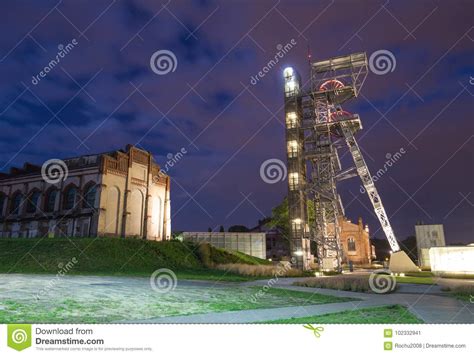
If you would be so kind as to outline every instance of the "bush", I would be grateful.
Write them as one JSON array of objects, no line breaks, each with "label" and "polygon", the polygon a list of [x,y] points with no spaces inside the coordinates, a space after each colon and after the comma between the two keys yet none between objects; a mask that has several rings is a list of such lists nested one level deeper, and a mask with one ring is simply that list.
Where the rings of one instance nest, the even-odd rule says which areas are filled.
[{"label": "bush", "polygon": [[216,268],[222,270],[233,273],[247,276],[260,277],[272,277],[276,276],[281,277],[298,277],[303,275],[302,271],[295,269],[285,267],[282,265],[277,266],[271,265],[258,265],[236,264],[225,264],[221,265],[217,265]]},{"label": "bush", "polygon": [[201,262],[206,268],[210,268],[214,266],[211,256],[211,245],[208,243],[203,243],[199,244],[196,250],[196,253],[198,257]]},{"label": "bush", "polygon": [[472,274],[461,274],[442,272],[437,272],[433,274],[438,277],[444,278],[463,279],[474,279],[474,275]]},{"label": "bush", "polygon": [[370,291],[369,282],[368,276],[338,276],[336,277],[310,278],[300,281],[293,283],[293,285],[300,286],[316,288],[323,288],[341,290],[345,291],[360,292],[366,292]]}]

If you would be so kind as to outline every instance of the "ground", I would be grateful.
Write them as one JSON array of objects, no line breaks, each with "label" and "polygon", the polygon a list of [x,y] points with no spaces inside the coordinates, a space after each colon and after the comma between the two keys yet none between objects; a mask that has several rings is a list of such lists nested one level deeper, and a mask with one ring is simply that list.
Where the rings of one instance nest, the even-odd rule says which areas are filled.
[{"label": "ground", "polygon": [[136,277],[63,276],[59,280],[50,275],[11,275],[1,275],[0,290],[0,323],[23,322],[27,323],[44,322],[89,322],[96,323],[129,321],[133,320],[225,311],[284,307],[296,305],[314,305],[327,303],[348,302],[357,299],[346,297],[335,297],[307,292],[270,288],[260,295],[261,288],[257,286],[245,286],[239,287],[234,284],[207,282],[179,281],[175,289],[165,293],[161,293],[151,287],[149,279]]},{"label": "ground", "polygon": [[[402,284],[395,294],[381,295],[292,286],[295,278],[285,278],[244,282],[224,282],[178,280],[176,289],[167,293],[160,293],[151,288],[150,279],[141,277],[67,276],[57,278],[53,275],[0,274],[0,323],[25,322],[93,322],[205,323],[309,322],[336,323],[341,321],[359,323],[365,322],[369,319],[382,323],[389,319],[391,323],[410,323],[417,322],[440,323],[474,323],[474,306],[467,301],[458,300],[435,285]],[[402,306],[385,309],[379,307]]]},{"label": "ground", "polygon": [[394,320],[400,319],[401,315],[404,324],[419,323],[424,322],[408,311],[408,308],[398,305],[391,305],[387,306],[369,308],[365,308],[354,310],[328,314],[303,317],[299,318],[281,319],[265,323],[280,324],[305,324],[309,323],[328,324],[349,324],[353,323],[366,324],[392,324]]},{"label": "ground", "polygon": [[[216,269],[218,265],[233,263],[243,264],[255,270],[254,266],[270,262],[245,255],[214,248],[209,245],[198,245],[173,241],[159,242],[129,239],[85,238],[64,239],[0,239],[0,323],[82,323],[133,322],[150,323],[239,323],[286,322],[357,323],[372,322],[410,323],[415,322],[438,323],[474,323],[473,279],[459,280],[434,278],[428,271],[397,277],[398,287],[394,293],[384,295],[294,286],[302,278],[280,278],[243,276]],[[154,272],[170,268],[177,276],[177,287],[166,293],[161,289],[152,288],[150,277]],[[366,277],[368,282],[369,271],[358,271],[350,275]]]}]

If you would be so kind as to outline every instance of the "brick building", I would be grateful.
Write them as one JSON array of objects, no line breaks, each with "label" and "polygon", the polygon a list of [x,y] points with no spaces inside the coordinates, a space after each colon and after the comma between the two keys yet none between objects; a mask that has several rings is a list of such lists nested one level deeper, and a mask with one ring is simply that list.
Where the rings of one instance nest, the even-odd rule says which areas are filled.
[{"label": "brick building", "polygon": [[11,168],[10,173],[0,173],[0,237],[114,236],[119,237],[135,237],[156,240],[169,239],[171,235],[170,216],[170,181],[168,176],[161,172],[159,165],[155,163],[151,153],[128,144],[124,150],[88,155],[62,160],[52,160],[45,162],[42,167],[27,163],[21,168]]}]

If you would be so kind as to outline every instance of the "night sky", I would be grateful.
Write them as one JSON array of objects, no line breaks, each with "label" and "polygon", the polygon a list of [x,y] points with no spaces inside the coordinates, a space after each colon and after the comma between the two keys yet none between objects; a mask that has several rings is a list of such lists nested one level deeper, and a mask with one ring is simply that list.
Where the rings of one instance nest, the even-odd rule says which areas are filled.
[{"label": "night sky", "polygon": [[[448,243],[473,242],[473,158],[474,32],[473,27],[474,1],[359,1],[291,1],[115,1],[111,0],[67,1],[32,1],[3,1],[0,16],[1,31],[0,48],[0,162],[3,172],[26,161],[39,164],[50,158],[65,158],[123,148],[128,142],[153,152],[158,163],[164,166],[170,155],[181,151],[188,152],[167,172],[172,178],[172,230],[200,231],[237,224],[253,226],[285,197],[287,189],[286,181],[268,185],[260,176],[260,166],[268,159],[286,160],[282,69],[290,65],[300,72],[304,81],[308,80],[308,45],[314,61],[365,50],[368,57],[377,50],[389,50],[396,60],[392,70],[382,76],[369,72],[361,96],[345,105],[344,109],[360,114],[365,129],[357,135],[372,175],[383,166],[387,156],[401,150],[406,152],[376,183],[397,236],[401,239],[413,234],[416,221],[444,224]],[[370,225],[372,236],[384,237],[366,195],[360,194],[360,178],[352,178],[338,186],[348,217],[354,221],[360,216]],[[158,50],[170,50],[177,59],[176,70],[159,76],[150,69],[150,58]],[[250,81],[276,54],[279,47],[293,41],[297,44],[254,85]],[[74,40],[77,44],[37,83],[33,80],[63,48]],[[342,163],[348,168],[352,159],[341,149]]]}]

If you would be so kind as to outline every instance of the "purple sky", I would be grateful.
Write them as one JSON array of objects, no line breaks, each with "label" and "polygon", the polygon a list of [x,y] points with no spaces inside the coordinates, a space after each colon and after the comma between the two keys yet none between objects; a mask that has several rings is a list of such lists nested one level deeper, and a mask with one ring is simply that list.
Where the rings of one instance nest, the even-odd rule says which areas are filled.
[{"label": "purple sky", "polygon": [[[403,238],[413,233],[416,221],[444,224],[448,242],[473,242],[473,131],[474,59],[473,1],[366,1],[361,5],[356,1],[204,1],[34,1],[11,1],[2,5],[0,49],[0,119],[0,163],[3,171],[27,161],[40,164],[45,160],[101,152],[136,144],[154,153],[158,162],[164,167],[169,153],[175,154],[184,148],[188,153],[168,171],[172,179],[173,230],[205,230],[210,226],[241,224],[252,226],[282,200],[287,190],[286,181],[267,185],[259,174],[262,162],[274,158],[285,160],[282,69],[289,65],[298,69],[304,80],[308,79],[307,50],[309,44],[314,60],[363,51],[369,55],[382,48],[393,53],[396,63],[394,70],[384,75],[369,73],[361,96],[343,107],[360,114],[364,127],[358,138],[372,173],[383,167],[386,155],[403,149],[407,152],[378,180],[377,185],[397,236]],[[368,222],[375,237],[383,236],[366,196],[359,192],[360,179],[353,178],[340,184],[339,190],[346,207],[346,215],[354,221],[359,215]],[[150,57],[158,50],[171,50],[177,58],[176,71],[157,76],[150,68]],[[294,39],[297,44],[254,86],[250,81],[276,54],[278,45],[284,45]],[[78,44],[36,85],[31,81],[57,54],[59,45],[70,44],[74,38]],[[346,154],[342,160],[346,167],[352,162]]]}]

